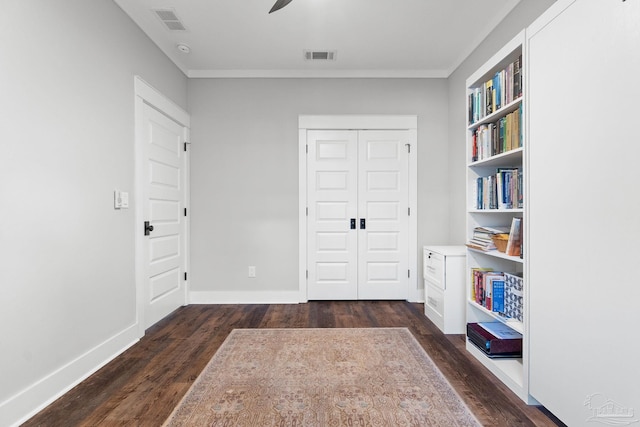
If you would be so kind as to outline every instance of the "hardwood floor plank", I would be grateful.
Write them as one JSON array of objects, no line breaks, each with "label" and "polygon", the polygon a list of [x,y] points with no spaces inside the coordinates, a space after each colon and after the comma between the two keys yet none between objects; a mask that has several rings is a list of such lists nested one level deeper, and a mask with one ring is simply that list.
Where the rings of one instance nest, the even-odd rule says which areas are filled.
[{"label": "hardwood floor plank", "polygon": [[551,415],[533,406],[527,406],[476,360],[466,352],[464,335],[444,335],[423,315],[423,305],[397,301],[318,301],[305,304],[247,305],[193,305],[181,308],[149,329],[139,342],[28,421],[22,426],[106,426],[159,426],[179,402],[231,331],[236,328],[319,328],[404,327],[408,328],[461,397],[482,423],[488,426],[554,426],[563,425]]}]

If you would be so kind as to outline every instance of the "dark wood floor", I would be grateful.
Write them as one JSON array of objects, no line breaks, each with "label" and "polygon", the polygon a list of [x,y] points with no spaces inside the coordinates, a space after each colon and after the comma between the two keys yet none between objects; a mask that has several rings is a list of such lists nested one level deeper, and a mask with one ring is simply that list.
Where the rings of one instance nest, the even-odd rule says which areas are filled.
[{"label": "dark wood floor", "polygon": [[487,426],[553,426],[562,425],[544,410],[526,405],[504,386],[464,350],[464,337],[460,335],[443,335],[423,314],[423,305],[403,302],[314,302],[296,305],[193,305],[181,308],[148,330],[145,338],[28,421],[22,426],[160,426],[233,328],[288,328],[407,327],[482,423]]}]

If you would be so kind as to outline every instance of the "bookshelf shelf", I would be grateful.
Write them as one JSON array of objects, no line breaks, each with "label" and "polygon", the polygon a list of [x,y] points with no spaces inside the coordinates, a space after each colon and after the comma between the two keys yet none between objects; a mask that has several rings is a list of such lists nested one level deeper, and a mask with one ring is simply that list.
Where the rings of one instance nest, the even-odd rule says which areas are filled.
[{"label": "bookshelf shelf", "polygon": [[496,250],[484,251],[477,249],[471,248],[467,248],[467,250],[476,254],[480,254],[484,255],[488,257],[493,257],[501,259],[510,261],[516,263],[522,264],[524,260],[518,256],[511,256],[504,253]]},{"label": "bookshelf shelf", "polygon": [[[467,81],[467,122],[475,121],[467,127],[467,179],[467,240],[482,238],[481,231],[487,228],[507,227],[511,230],[511,223],[526,223],[527,209],[523,209],[526,192],[527,172],[526,167],[527,147],[524,114],[526,104],[525,71],[525,32],[522,31],[473,74]],[[526,255],[522,258],[494,250],[485,251],[467,247],[467,323],[499,321],[523,335],[523,353],[521,358],[491,358],[469,341],[466,346],[467,350],[519,397],[529,404],[536,402],[529,394],[528,344]],[[495,280],[502,280],[502,276],[510,280],[513,286],[513,277],[518,277],[518,289],[522,289],[516,312],[511,311],[512,306],[503,308],[514,318],[508,318],[486,308],[478,301],[488,301]],[[491,274],[479,273],[480,270],[490,270],[498,275],[498,279],[490,278]],[[511,120],[508,135],[502,131],[507,128],[506,120]],[[476,300],[478,290],[483,294]],[[487,284],[480,282],[486,276]],[[506,178],[505,172],[513,174]],[[512,143],[505,145],[506,139]],[[502,106],[493,111],[495,106]]]},{"label": "bookshelf shelf", "polygon": [[496,321],[507,324],[510,328],[522,334],[524,333],[524,324],[518,320],[507,318],[491,311],[473,301],[469,300],[468,303],[472,309],[481,311],[482,312]]},{"label": "bookshelf shelf", "polygon": [[479,213],[498,214],[502,213],[509,214],[515,214],[513,213],[521,214],[525,211],[521,208],[516,208],[518,209],[471,209],[467,212],[470,213]]},{"label": "bookshelf shelf", "polygon": [[523,396],[522,392],[525,381],[524,378],[523,360],[521,358],[505,359],[491,359],[484,354],[473,344],[467,341],[466,346],[467,351],[473,355],[484,366],[493,373],[506,385],[512,390],[519,390],[516,394],[525,401],[529,401],[528,396]]},{"label": "bookshelf shelf", "polygon": [[469,125],[468,128],[470,130],[474,130],[483,124],[487,124],[493,122],[507,114],[512,112],[518,109],[522,103],[523,98],[519,97],[498,110]]},{"label": "bookshelf shelf", "polygon": [[509,166],[515,164],[522,163],[523,151],[525,150],[521,147],[502,153],[485,159],[484,159],[469,163],[468,167],[472,168],[483,167],[490,167],[492,168]]}]

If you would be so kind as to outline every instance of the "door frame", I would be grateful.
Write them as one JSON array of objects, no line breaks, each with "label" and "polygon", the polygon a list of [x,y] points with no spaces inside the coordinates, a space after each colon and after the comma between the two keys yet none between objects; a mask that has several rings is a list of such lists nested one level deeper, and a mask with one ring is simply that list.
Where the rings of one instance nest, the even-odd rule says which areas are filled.
[{"label": "door frame", "polygon": [[[170,99],[145,81],[139,76],[134,76],[135,104],[134,108],[135,124],[135,200],[134,208],[135,214],[135,264],[136,300],[136,321],[140,338],[145,335],[145,297],[146,287],[144,248],[145,242],[143,226],[144,219],[143,212],[144,203],[142,190],[145,182],[142,149],[145,129],[144,118],[144,106],[147,105],[162,113],[182,126],[187,128],[187,139],[190,127],[190,115]],[[190,212],[190,172],[190,150],[186,150],[183,160],[183,166],[185,170],[184,195],[184,207]],[[183,227],[184,239],[183,248],[185,256],[185,272],[190,271],[190,255],[189,250],[190,242],[190,214],[184,217]],[[189,280],[185,280],[184,297],[185,304],[189,304]]]},{"label": "door frame", "polygon": [[419,302],[423,297],[418,285],[417,210],[417,115],[299,115],[298,119],[299,137],[299,302],[308,302],[307,289],[307,161],[306,156],[307,130],[408,130],[411,143],[411,154],[409,158],[409,205],[410,211],[408,231],[408,263],[411,274],[409,278],[409,288],[407,292],[407,300],[413,302]]}]

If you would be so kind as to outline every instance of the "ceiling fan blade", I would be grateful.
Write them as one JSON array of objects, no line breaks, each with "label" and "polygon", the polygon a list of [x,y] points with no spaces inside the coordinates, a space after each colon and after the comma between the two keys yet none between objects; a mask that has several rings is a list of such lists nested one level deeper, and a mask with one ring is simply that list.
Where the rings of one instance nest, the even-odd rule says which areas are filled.
[{"label": "ceiling fan blade", "polygon": [[277,0],[269,12],[269,14],[278,10],[289,4],[292,0]]}]

